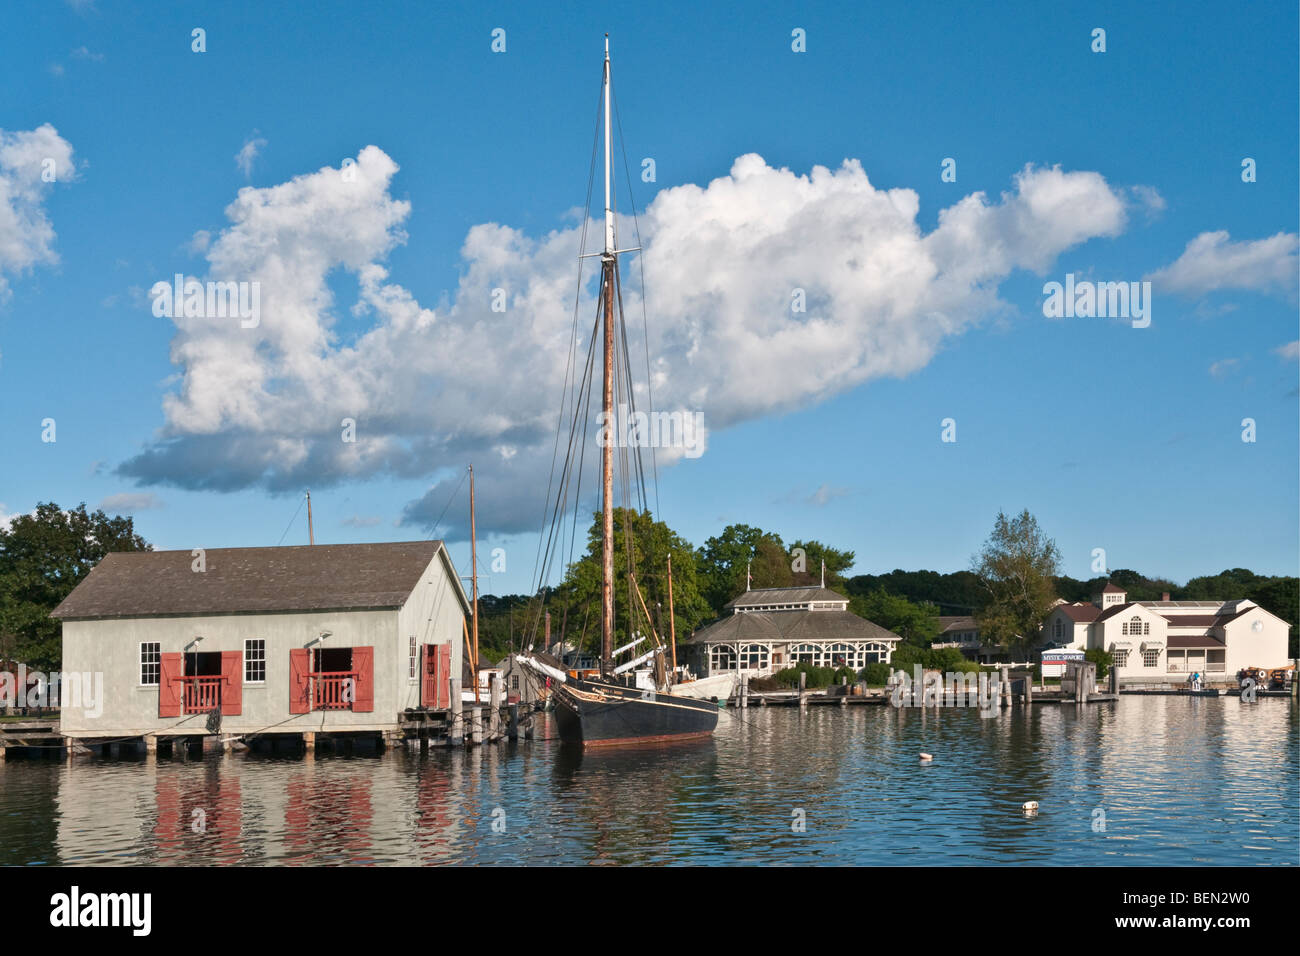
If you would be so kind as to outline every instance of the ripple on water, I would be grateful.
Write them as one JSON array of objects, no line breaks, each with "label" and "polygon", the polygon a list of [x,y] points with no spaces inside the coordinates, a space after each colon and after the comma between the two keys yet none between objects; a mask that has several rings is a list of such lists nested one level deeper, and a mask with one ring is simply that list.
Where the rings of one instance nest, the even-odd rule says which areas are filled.
[{"label": "ripple on water", "polygon": [[[650,864],[1047,864],[1208,865],[1297,862],[1297,714],[1290,701],[1189,700],[1172,697],[1128,697],[1115,704],[1080,708],[1043,705],[982,720],[972,709],[922,712],[881,707],[762,709],[724,715],[712,742],[578,755],[549,740],[423,756],[397,752],[380,757],[263,758],[240,755],[157,761],[10,761],[0,767],[0,864],[214,865],[251,864],[358,866],[453,863]],[[1040,801],[1038,814],[1022,812],[1025,800]]]}]

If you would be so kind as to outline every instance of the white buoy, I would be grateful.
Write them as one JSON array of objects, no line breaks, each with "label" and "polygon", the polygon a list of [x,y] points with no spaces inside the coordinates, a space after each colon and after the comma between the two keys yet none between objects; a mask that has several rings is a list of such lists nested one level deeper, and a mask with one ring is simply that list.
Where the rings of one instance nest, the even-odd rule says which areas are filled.
[{"label": "white buoy", "polygon": [[921,762],[928,762],[934,760],[931,754],[925,753],[921,753],[919,756]]},{"label": "white buoy", "polygon": [[1036,812],[1039,808],[1039,801],[1027,801],[1022,805],[1022,809],[1027,812]]}]

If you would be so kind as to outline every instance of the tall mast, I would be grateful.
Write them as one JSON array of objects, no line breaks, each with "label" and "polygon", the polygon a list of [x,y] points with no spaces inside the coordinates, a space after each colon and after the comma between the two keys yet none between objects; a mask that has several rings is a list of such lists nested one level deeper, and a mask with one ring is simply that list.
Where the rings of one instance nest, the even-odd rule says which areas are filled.
[{"label": "tall mast", "polygon": [[604,339],[603,374],[603,420],[605,424],[605,441],[602,450],[602,514],[603,528],[602,561],[601,666],[603,676],[608,676],[612,669],[612,656],[614,621],[613,555],[614,549],[613,494],[613,437],[615,424],[613,418],[614,329],[614,280],[617,260],[611,192],[611,151],[610,68],[608,34],[606,34],[603,86],[605,141],[605,243],[602,258],[603,329]]},{"label": "tall mast", "polygon": [[479,631],[478,610],[478,594],[476,548],[476,528],[475,495],[473,467],[469,464],[471,524],[471,552],[473,604],[472,615],[472,661],[475,702],[479,702],[479,681],[478,677],[479,649],[478,635]]},{"label": "tall mast", "polygon": [[307,515],[309,530],[309,544],[314,545],[314,532],[313,525],[310,492],[309,489],[306,493]]}]

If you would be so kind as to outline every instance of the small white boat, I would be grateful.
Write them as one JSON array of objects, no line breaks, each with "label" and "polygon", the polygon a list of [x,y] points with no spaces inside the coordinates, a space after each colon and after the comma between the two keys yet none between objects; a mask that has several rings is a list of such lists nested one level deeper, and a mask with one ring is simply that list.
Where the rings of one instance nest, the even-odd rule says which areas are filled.
[{"label": "small white boat", "polygon": [[734,674],[723,674],[674,684],[671,691],[673,695],[698,699],[710,699],[715,698],[721,701],[727,700],[734,694],[739,682],[738,676]]}]

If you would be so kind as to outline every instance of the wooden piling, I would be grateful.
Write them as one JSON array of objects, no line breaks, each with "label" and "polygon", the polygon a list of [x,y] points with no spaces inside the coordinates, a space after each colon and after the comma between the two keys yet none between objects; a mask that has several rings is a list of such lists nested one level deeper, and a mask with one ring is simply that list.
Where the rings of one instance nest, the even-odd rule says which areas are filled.
[{"label": "wooden piling", "polygon": [[465,738],[461,684],[460,679],[452,679],[450,683],[451,705],[451,718],[448,733],[448,745],[453,746],[462,746]]},{"label": "wooden piling", "polygon": [[494,672],[490,678],[489,701],[490,710],[489,715],[489,741],[495,742],[502,738],[501,719],[503,696],[501,676]]},{"label": "wooden piling", "polygon": [[740,707],[742,710],[747,709],[749,696],[749,680],[748,675],[741,675],[739,694],[740,702]]},{"label": "wooden piling", "polygon": [[801,670],[799,673],[799,706],[801,710],[807,707],[806,684],[807,673]]},{"label": "wooden piling", "polygon": [[470,717],[468,742],[475,746],[482,745],[484,741],[484,732],[482,708],[481,704],[470,704]]},{"label": "wooden piling", "polygon": [[1006,665],[999,668],[1000,690],[1000,707],[1009,707],[1011,699],[1011,687],[1009,675],[1009,669]]}]

